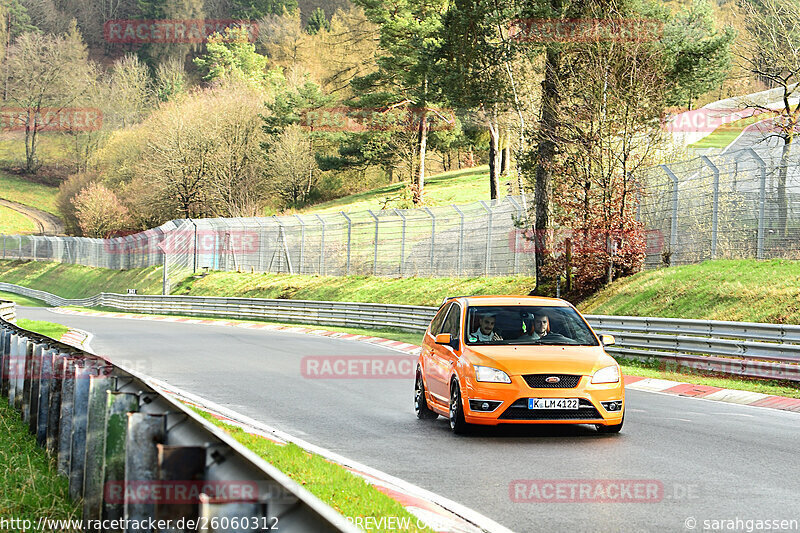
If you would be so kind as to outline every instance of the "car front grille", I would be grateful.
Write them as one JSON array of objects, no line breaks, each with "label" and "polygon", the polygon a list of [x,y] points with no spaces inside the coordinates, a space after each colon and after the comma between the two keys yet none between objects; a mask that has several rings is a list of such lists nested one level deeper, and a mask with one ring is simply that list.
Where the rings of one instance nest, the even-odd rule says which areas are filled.
[{"label": "car front grille", "polygon": [[[559,374],[530,374],[521,376],[531,388],[575,388],[578,384],[582,376],[581,375]],[[555,383],[549,383],[545,380],[552,377],[559,377],[559,381]]]},{"label": "car front grille", "polygon": [[500,420],[580,420],[589,419],[594,420],[603,418],[596,408],[587,400],[583,399],[579,399],[579,408],[575,410],[567,409],[528,409],[528,398],[521,398],[516,401],[503,412],[498,418]]}]

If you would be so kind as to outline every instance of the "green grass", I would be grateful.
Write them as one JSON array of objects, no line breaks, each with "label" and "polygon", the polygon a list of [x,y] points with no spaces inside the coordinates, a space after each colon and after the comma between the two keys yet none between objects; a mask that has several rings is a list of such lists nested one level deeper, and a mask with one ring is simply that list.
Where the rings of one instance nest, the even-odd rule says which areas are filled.
[{"label": "green grass", "polygon": [[[80,519],[81,513],[78,504],[69,500],[67,479],[57,474],[55,466],[44,450],[38,447],[34,438],[15,410],[9,406],[6,398],[0,398],[0,518],[8,519],[13,518],[30,520],[35,525],[41,517],[64,520],[71,519]],[[23,531],[16,528],[12,531]]]},{"label": "green grass", "polygon": [[49,292],[65,298],[80,298],[93,296],[101,292],[125,293],[128,288],[137,288],[140,294],[161,294],[162,286],[161,267],[152,267],[120,271],[116,270],[50,262],[18,261],[2,260],[0,264],[0,281],[11,283]]},{"label": "green grass", "polygon": [[800,262],[787,260],[716,260],[694,265],[681,266],[644,271],[617,281],[586,300],[579,307],[583,313],[598,314],[743,321],[788,324],[800,324]]},{"label": "green grass", "polygon": [[46,321],[39,321],[27,319],[18,319],[16,324],[20,327],[29,331],[41,334],[56,340],[60,340],[63,335],[69,331],[69,328],[63,325]]},{"label": "green grass", "polygon": [[305,275],[214,272],[198,279],[189,278],[174,288],[173,293],[201,296],[217,295],[247,297],[316,300],[367,302],[438,306],[445,296],[479,294],[528,294],[535,284],[533,278],[524,276],[479,278],[385,278],[362,276],[346,276],[342,277]]},{"label": "green grass", "polygon": [[0,206],[0,234],[26,234],[35,233],[38,229],[34,221],[22,214],[14,210],[4,206]]},{"label": "green grass", "polygon": [[[432,531],[427,528],[421,529],[416,526],[418,520],[398,502],[341,466],[330,462],[322,457],[308,452],[294,444],[280,445],[260,436],[250,434],[238,427],[227,424],[205,412],[195,409],[203,417],[224,430],[242,444],[276,467],[345,517],[375,517],[378,521],[382,517],[397,517],[401,520],[408,518],[411,526],[403,531]],[[370,531],[391,531],[384,528],[377,528]]]},{"label": "green grass", "polygon": [[731,144],[741,133],[746,127],[758,122],[764,120],[763,116],[758,115],[721,125],[709,135],[693,144],[689,145],[690,148],[698,149],[713,148],[724,148]]},{"label": "green grass", "polygon": [[[427,178],[425,184],[425,201],[427,206],[435,206],[455,204],[463,204],[481,200],[489,200],[489,194],[488,165],[446,172]],[[375,189],[354,194],[334,200],[307,207],[301,212],[312,213],[333,213],[341,211],[350,212],[354,211],[379,210],[387,197],[393,198],[401,195],[407,183],[396,183]]]},{"label": "green grass", "polygon": [[50,186],[35,182],[20,176],[13,175],[0,170],[0,197],[9,200],[40,209],[55,215],[59,216],[59,212],[56,206],[56,196],[58,192],[58,187]]},{"label": "green grass", "polygon": [[51,307],[47,303],[37,299],[24,296],[8,292],[0,291],[0,300],[12,301],[18,305],[16,306],[31,307]]}]

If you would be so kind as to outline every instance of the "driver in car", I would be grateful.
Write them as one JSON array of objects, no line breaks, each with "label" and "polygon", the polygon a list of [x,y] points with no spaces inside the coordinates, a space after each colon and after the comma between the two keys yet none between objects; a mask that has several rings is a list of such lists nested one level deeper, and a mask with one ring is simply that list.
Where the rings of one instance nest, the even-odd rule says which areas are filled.
[{"label": "driver in car", "polygon": [[503,340],[501,335],[496,331],[494,329],[496,322],[496,316],[491,314],[486,314],[481,316],[478,329],[470,335],[470,340],[481,342],[487,342]]}]

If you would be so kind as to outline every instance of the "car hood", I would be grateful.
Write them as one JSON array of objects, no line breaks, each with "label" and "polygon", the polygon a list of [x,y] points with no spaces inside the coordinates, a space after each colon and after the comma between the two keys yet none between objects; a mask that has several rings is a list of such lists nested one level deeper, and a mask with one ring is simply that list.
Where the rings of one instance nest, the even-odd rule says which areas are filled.
[{"label": "car hood", "polygon": [[605,352],[601,346],[551,346],[545,345],[519,346],[503,345],[501,346],[479,346],[469,347],[465,354],[468,360],[474,365],[488,366],[502,370],[511,375],[517,375],[539,373],[558,373],[588,375],[601,368],[614,364],[615,360]]}]

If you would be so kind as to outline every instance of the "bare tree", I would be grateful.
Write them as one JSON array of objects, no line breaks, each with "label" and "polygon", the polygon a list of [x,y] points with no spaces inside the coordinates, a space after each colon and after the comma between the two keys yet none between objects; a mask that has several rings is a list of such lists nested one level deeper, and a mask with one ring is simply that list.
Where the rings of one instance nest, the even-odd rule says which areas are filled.
[{"label": "bare tree", "polygon": [[8,60],[10,73],[8,102],[20,108],[21,112],[17,116],[25,132],[26,158],[25,170],[30,173],[38,169],[37,142],[40,131],[51,125],[65,109],[80,102],[90,90],[97,72],[89,62],[86,48],[77,29],[74,25],[69,33],[57,36],[35,33],[26,33],[20,36],[11,47]]},{"label": "bare tree", "polygon": [[291,125],[278,135],[276,140],[272,143],[267,156],[268,169],[267,167],[268,188],[271,193],[278,197],[284,206],[297,206],[307,199],[318,179],[318,171],[312,146],[307,134],[300,126]]},{"label": "bare tree", "polygon": [[786,235],[788,206],[786,191],[787,173],[791,146],[800,129],[800,102],[790,103],[800,95],[800,21],[798,17],[800,6],[798,0],[748,0],[744,2],[746,28],[749,34],[745,36],[744,53],[740,54],[740,59],[746,69],[771,86],[780,89],[780,107],[774,110],[763,103],[747,100],[743,102],[746,106],[777,115],[772,120],[772,132],[766,139],[778,137],[783,143],[783,148],[777,190],[778,216],[778,234],[782,237]]}]

